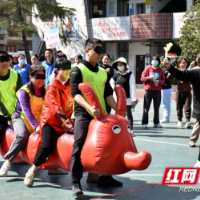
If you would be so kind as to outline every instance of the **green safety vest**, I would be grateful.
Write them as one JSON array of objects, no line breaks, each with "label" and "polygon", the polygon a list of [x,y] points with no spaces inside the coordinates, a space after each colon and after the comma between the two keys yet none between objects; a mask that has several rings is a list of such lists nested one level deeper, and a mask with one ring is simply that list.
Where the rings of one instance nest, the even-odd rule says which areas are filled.
[{"label": "green safety vest", "polygon": [[[105,69],[99,67],[99,71],[97,72],[93,72],[86,67],[86,66],[81,63],[77,66],[79,68],[82,74],[83,84],[84,82],[88,83],[95,92],[98,97],[100,103],[102,108],[103,113],[106,114],[107,114],[105,102],[104,96],[105,84],[107,80],[107,73]],[[86,98],[82,92],[82,94],[83,98],[88,102]],[[87,111],[91,116],[93,116],[88,110]]]},{"label": "green safety vest", "polygon": [[[11,116],[15,110],[16,98],[16,89],[18,78],[18,73],[16,71],[12,70],[10,70],[10,77],[8,79],[4,81],[0,80],[0,100],[4,105],[8,111]],[[0,115],[3,116],[2,112],[0,110]]]},{"label": "green safety vest", "polygon": [[[21,90],[27,91],[25,92],[29,95],[30,99],[31,112],[32,112],[34,116],[38,123],[40,122],[40,118],[42,107],[44,103],[44,97],[38,97],[32,94],[31,93],[29,88],[27,84],[23,86],[17,93],[17,96]],[[20,114],[21,119],[23,120],[25,124],[27,129],[28,129],[29,133],[31,133],[35,131],[31,125],[29,121],[22,110]],[[45,88],[46,90],[46,87]]]}]

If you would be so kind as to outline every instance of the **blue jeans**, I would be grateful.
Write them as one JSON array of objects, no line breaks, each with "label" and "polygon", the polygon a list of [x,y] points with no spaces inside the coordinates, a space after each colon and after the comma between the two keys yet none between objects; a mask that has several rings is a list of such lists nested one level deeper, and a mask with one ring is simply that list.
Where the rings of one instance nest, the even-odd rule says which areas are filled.
[{"label": "blue jeans", "polygon": [[171,104],[171,98],[172,88],[168,89],[165,89],[161,90],[161,106],[163,113],[163,119],[166,120],[170,120]]}]

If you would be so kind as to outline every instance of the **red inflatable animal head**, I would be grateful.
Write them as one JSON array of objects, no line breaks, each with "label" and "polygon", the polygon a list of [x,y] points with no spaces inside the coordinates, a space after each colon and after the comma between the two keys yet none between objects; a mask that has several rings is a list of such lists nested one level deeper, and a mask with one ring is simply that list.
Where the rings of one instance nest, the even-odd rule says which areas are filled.
[{"label": "red inflatable animal head", "polygon": [[123,112],[126,111],[126,95],[124,90],[120,85],[116,86],[115,91],[117,95],[117,106],[115,115],[112,114],[104,115],[100,104],[96,94],[90,86],[90,85],[86,83],[79,84],[79,88],[83,93],[87,99],[91,106],[97,107],[101,111],[100,117],[93,119],[90,124],[87,137],[81,153],[81,161],[85,169],[86,170],[95,173],[105,175],[122,174],[133,169],[138,170],[144,170],[150,165],[151,161],[151,153],[143,151],[138,153],[134,142],[132,138],[131,132],[130,125],[127,119],[123,116]]}]

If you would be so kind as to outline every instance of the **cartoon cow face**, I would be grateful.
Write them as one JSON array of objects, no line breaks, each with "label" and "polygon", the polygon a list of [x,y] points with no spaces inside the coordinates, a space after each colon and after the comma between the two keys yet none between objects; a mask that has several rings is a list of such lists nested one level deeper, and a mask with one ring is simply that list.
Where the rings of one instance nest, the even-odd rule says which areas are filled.
[{"label": "cartoon cow face", "polygon": [[81,153],[81,161],[83,165],[86,170],[91,172],[105,175],[120,174],[124,173],[132,169],[141,170],[146,169],[149,165],[151,161],[151,157],[150,153],[143,151],[137,154],[137,150],[131,135],[130,125],[127,119],[122,115],[126,110],[126,96],[125,92],[121,86],[116,86],[115,90],[117,95],[117,107],[115,115],[110,114],[104,115],[102,111],[101,106],[97,97],[97,96],[92,89],[87,83],[83,83],[79,85],[79,88],[83,93],[87,99],[91,106],[94,106],[100,109],[100,117],[93,119],[90,124],[87,137]]}]

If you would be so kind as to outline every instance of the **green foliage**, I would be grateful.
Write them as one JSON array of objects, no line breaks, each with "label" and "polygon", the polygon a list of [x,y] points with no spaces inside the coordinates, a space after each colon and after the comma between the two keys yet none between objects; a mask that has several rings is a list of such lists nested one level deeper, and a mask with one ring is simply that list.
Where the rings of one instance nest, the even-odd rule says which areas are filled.
[{"label": "green foliage", "polygon": [[[67,29],[66,19],[69,14],[73,14],[76,9],[64,7],[59,3],[54,0],[0,0],[0,28],[6,28],[10,35],[14,35],[20,37],[22,37],[25,49],[26,55],[30,53],[26,51],[28,47],[26,40],[26,36],[34,33],[38,34],[39,28],[34,26],[31,19],[34,18],[37,20],[41,20],[47,24],[49,28],[54,28],[58,27],[60,30],[60,34],[62,38],[62,42],[66,43],[68,42],[65,36],[65,32]],[[42,28],[44,27],[40,27],[40,28],[43,33]],[[26,59],[29,60],[29,58]]]},{"label": "green foliage", "polygon": [[196,60],[196,56],[200,51],[200,22],[200,0],[197,0],[194,6],[190,6],[188,10],[186,12],[184,16],[184,25],[181,30],[181,33],[182,35],[180,39],[180,43],[179,44],[182,50],[182,54],[181,55],[189,60],[189,62]]}]

